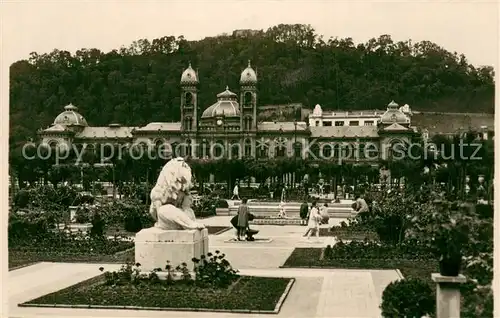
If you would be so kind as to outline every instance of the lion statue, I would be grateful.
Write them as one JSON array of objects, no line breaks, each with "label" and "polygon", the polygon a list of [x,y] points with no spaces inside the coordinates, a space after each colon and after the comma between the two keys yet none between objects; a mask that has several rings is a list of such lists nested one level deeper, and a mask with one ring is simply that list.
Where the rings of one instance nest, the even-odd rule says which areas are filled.
[{"label": "lion statue", "polygon": [[192,198],[190,194],[190,190],[192,186],[192,176],[191,169],[182,157],[178,157],[167,162],[160,173],[156,184],[152,190],[150,196],[151,200],[150,213],[156,222],[154,226],[161,229],[168,230],[185,230],[202,229],[206,227],[202,224],[197,222],[195,215],[191,207],[192,203]]}]

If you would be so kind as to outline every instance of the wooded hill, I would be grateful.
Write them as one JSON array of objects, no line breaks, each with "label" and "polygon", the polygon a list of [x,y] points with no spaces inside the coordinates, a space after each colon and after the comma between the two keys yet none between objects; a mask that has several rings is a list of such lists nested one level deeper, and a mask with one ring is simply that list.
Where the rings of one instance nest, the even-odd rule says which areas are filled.
[{"label": "wooded hill", "polygon": [[426,41],[415,43],[408,41],[394,42],[388,34],[356,45],[350,38],[323,38],[309,25],[278,25],[265,31],[249,33],[241,37],[237,34],[208,37],[199,41],[189,41],[181,37],[167,36],[150,41],[145,39],[136,41],[129,46],[105,53],[97,49],[82,49],[73,54],[63,50],[55,50],[50,53],[32,53],[28,59],[16,62],[10,68],[10,122],[11,144],[24,141],[29,137],[34,137],[37,129],[47,127],[62,110],[63,106],[71,102],[78,107],[91,126],[100,126],[114,122],[126,125],[143,125],[152,121],[178,121],[180,114],[179,82],[181,73],[190,62],[199,73],[200,83],[199,103],[202,110],[214,103],[217,94],[227,86],[236,93],[240,74],[250,59],[259,76],[259,105],[299,103],[310,108],[319,103],[324,110],[341,109],[345,110],[382,109],[392,100],[408,104],[415,110],[494,113],[494,75],[492,67],[475,67],[469,64],[464,55],[450,52],[436,44]]}]

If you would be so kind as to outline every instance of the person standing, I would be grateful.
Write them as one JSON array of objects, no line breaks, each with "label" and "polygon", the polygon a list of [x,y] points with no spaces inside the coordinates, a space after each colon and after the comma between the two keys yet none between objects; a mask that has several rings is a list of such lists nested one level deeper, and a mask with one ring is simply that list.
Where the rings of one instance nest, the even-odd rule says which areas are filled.
[{"label": "person standing", "polygon": [[240,200],[239,194],[239,190],[238,183],[236,183],[233,189],[233,195],[231,199],[231,200],[235,200],[233,199],[237,198],[237,200]]},{"label": "person standing", "polygon": [[306,225],[307,224],[306,220],[308,216],[309,208],[308,202],[305,200],[300,207],[300,211],[299,213],[302,220],[302,225]]},{"label": "person standing", "polygon": [[243,198],[242,202],[238,209],[238,232],[237,237],[238,241],[241,241],[241,235],[245,236],[247,228],[248,228],[249,224],[249,209],[247,205],[247,199]]},{"label": "person standing", "polygon": [[315,231],[316,237],[319,241],[319,224],[321,220],[321,216],[317,207],[317,205],[316,201],[313,201],[310,213],[309,214],[308,226],[307,239],[309,239],[313,231]]}]

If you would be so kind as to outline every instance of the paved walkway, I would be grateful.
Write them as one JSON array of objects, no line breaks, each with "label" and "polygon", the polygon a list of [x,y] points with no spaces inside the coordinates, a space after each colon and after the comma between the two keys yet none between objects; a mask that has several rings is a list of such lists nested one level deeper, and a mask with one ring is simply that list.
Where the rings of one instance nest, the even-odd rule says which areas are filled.
[{"label": "paved walkway", "polygon": [[[234,236],[233,231],[228,231],[216,236],[210,236],[210,247],[212,251],[219,250],[227,255],[227,259],[244,275],[279,277],[295,277],[296,281],[277,317],[293,317],[342,318],[380,317],[379,306],[383,289],[392,281],[400,278],[396,270],[286,269],[280,268],[295,247],[305,246],[320,247],[331,243],[331,238],[320,238],[320,242],[306,242],[302,236],[305,231],[303,226],[267,226],[252,226],[260,231],[259,236],[273,239],[268,243],[247,242],[231,243],[225,242]],[[9,272],[8,290],[9,294],[10,317],[183,317],[269,317],[269,315],[190,312],[175,312],[116,310],[45,308],[17,307],[18,304],[61,289],[100,274],[98,269],[101,265],[107,270],[117,270],[121,265],[110,264],[54,263],[44,262]],[[231,217],[215,217],[203,220],[206,225],[227,225]],[[330,225],[340,222],[342,220],[331,220]]]}]

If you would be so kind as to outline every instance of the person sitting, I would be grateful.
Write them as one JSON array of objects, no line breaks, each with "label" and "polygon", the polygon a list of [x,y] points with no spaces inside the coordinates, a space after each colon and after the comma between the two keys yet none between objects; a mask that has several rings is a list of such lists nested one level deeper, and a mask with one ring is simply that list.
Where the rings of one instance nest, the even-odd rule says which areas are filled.
[{"label": "person sitting", "polygon": [[356,195],[356,202],[355,200],[356,206],[356,210],[362,219],[366,219],[368,217],[369,211],[369,207],[362,195]]}]

